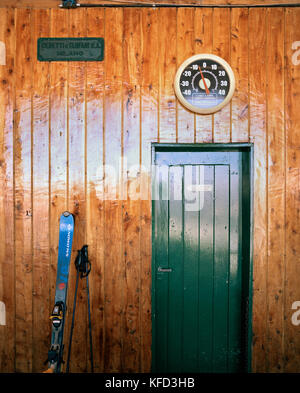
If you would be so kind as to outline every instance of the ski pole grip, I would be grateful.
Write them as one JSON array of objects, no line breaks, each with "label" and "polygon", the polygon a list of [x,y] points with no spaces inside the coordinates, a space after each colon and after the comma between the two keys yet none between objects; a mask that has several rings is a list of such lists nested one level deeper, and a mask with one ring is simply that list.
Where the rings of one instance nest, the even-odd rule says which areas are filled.
[{"label": "ski pole grip", "polygon": [[81,249],[82,250],[78,250],[78,254],[75,260],[75,266],[77,270],[77,271],[81,272],[81,278],[86,277],[89,273],[91,269],[91,265],[88,259],[88,245],[84,245]]}]

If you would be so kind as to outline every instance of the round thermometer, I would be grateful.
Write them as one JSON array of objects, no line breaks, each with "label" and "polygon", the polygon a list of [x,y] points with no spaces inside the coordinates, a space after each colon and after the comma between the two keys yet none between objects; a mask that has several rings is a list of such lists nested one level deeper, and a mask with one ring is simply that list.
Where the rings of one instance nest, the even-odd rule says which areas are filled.
[{"label": "round thermometer", "polygon": [[202,114],[208,114],[216,112],[226,105],[231,99],[233,95],[235,87],[235,79],[234,74],[229,64],[223,59],[218,56],[211,54],[197,54],[184,61],[180,66],[177,71],[174,82],[174,87],[176,95],[182,105],[194,112]]}]

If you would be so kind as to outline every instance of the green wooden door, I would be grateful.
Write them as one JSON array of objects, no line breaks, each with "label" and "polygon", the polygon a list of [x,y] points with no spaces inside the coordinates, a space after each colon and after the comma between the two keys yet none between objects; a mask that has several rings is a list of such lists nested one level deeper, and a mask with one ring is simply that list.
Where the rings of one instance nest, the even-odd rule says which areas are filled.
[{"label": "green wooden door", "polygon": [[249,326],[248,314],[249,294],[250,230],[250,175],[249,154],[237,149],[233,151],[203,150],[178,148],[173,149],[167,148],[155,151],[155,163],[153,187],[153,248],[153,371],[164,372],[236,372],[244,370],[247,366],[247,341]]}]

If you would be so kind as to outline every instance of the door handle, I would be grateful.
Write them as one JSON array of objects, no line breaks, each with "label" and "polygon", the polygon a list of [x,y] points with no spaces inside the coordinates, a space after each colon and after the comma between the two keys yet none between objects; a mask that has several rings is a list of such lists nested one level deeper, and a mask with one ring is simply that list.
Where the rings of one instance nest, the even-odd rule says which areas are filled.
[{"label": "door handle", "polygon": [[158,267],[158,272],[172,272],[172,269],[170,268],[166,268]]}]

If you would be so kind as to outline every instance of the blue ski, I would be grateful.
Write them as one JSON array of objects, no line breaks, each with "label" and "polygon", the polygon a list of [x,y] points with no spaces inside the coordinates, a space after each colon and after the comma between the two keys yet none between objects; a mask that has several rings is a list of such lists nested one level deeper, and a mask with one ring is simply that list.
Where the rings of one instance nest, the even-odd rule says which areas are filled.
[{"label": "blue ski", "polygon": [[49,369],[45,372],[51,372],[58,373],[61,371],[61,367],[63,355],[63,341],[64,325],[66,306],[69,271],[70,262],[74,229],[74,220],[72,214],[68,212],[64,212],[60,218],[58,255],[57,274],[56,283],[55,304],[50,318],[52,322],[51,345],[48,354],[48,363]]}]

